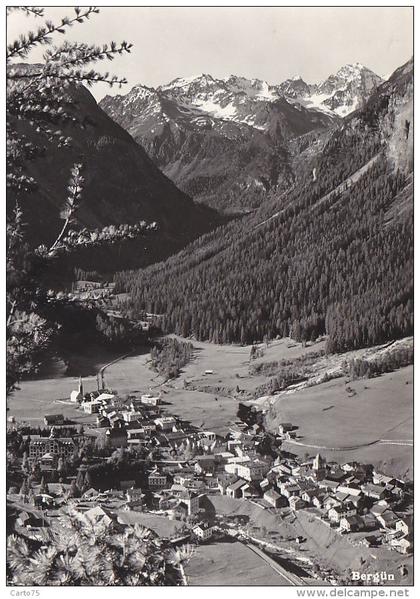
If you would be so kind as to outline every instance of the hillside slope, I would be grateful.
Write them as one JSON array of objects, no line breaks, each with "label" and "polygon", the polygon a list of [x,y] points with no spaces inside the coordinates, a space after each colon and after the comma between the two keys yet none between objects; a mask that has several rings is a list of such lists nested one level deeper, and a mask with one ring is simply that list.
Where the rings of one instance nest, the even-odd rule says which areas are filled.
[{"label": "hillside slope", "polygon": [[[28,236],[31,244],[52,243],[61,227],[60,215],[72,165],[76,162],[83,163],[85,183],[82,203],[77,215],[76,227],[100,228],[106,225],[133,224],[143,220],[157,222],[159,231],[155,236],[158,242],[151,238],[130,245],[129,252],[121,250],[119,258],[115,249],[107,255],[111,262],[104,266],[112,270],[128,263],[132,267],[144,264],[144,245],[149,248],[149,263],[155,254],[161,259],[220,222],[218,215],[206,207],[197,205],[160,172],[141,146],[136,143],[128,133],[103,112],[87,89],[80,87],[70,89],[69,108],[79,121],[78,125],[67,125],[61,128],[64,134],[71,137],[71,146],[60,147],[41,133],[37,132],[29,122],[21,119],[10,118],[8,125],[11,130],[16,129],[37,147],[44,149],[44,155],[26,163],[25,172],[36,180],[37,186],[33,193],[23,195],[20,200],[28,227]],[[9,193],[8,200],[8,209],[13,208],[15,197]],[[84,259],[84,267],[91,261],[87,253]],[[101,269],[99,254],[95,266]]]},{"label": "hillside slope", "polygon": [[300,183],[281,195],[276,196],[253,214],[201,238],[167,262],[134,274],[120,275],[117,283],[132,294],[128,309],[134,316],[143,310],[164,315],[163,326],[165,330],[217,342],[239,341],[247,344],[264,337],[291,336],[299,340],[310,339],[326,332],[330,335],[329,344],[332,351],[348,350],[412,333],[413,320],[413,229],[412,208],[405,199],[403,212],[397,207],[412,185],[412,119],[413,73],[411,60],[379,87],[363,108],[344,119],[342,126],[329,136],[318,152],[314,150],[302,167]]}]

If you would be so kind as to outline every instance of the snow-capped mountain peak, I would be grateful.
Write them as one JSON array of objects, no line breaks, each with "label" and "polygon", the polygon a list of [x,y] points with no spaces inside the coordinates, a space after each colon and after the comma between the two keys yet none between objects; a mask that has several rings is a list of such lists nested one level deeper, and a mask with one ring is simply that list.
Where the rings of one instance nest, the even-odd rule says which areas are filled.
[{"label": "snow-capped mountain peak", "polygon": [[173,80],[169,83],[165,85],[160,86],[157,90],[163,91],[167,91],[171,90],[175,91],[180,90],[187,90],[191,87],[205,87],[213,84],[217,81],[209,74],[201,74],[199,75],[194,75],[186,77],[180,77]]},{"label": "snow-capped mountain peak", "polygon": [[205,119],[199,122],[209,126],[209,119],[219,119],[243,124],[261,131],[269,130],[271,106],[282,100],[295,108],[301,106],[325,113],[330,117],[345,116],[359,107],[383,80],[360,62],[345,64],[319,84],[307,84],[299,73],[275,86],[260,78],[250,78],[232,74],[223,78],[217,78],[207,73],[176,78],[170,82],[155,89],[141,84],[137,85],[125,96],[121,98],[122,104],[129,110],[162,126],[173,119],[175,114]]},{"label": "snow-capped mountain peak", "polygon": [[[326,80],[319,84],[312,85],[306,90],[296,90],[296,83],[288,79],[288,85],[284,81],[282,91],[286,96],[290,93],[291,97],[296,98],[308,107],[314,108],[343,117],[349,114],[361,106],[362,104],[372,92],[384,80],[359,62],[346,64],[342,67],[334,74],[329,75]],[[290,87],[293,93],[288,92]]]},{"label": "snow-capped mountain peak", "polygon": [[130,93],[133,99],[144,99],[149,98],[157,93],[156,92],[153,88],[152,88],[139,84],[138,84],[132,88]]},{"label": "snow-capped mountain peak", "polygon": [[306,107],[318,110],[331,115],[345,116],[359,107],[383,79],[359,62],[345,64],[334,74],[329,75],[322,83],[308,85],[298,73],[277,85],[271,85],[267,81],[256,78],[249,78],[232,74],[220,80],[208,74],[179,78],[157,89],[178,101],[182,101],[184,105],[196,107],[214,117],[241,121],[250,124],[253,118],[244,112],[255,112],[254,102],[273,102],[282,97],[293,102],[298,102]]}]

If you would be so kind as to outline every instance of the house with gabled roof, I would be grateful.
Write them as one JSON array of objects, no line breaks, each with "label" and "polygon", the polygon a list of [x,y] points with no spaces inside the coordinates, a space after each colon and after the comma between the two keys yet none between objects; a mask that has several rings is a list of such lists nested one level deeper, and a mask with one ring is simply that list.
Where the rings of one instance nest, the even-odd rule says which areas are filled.
[{"label": "house with gabled roof", "polygon": [[330,508],[328,512],[328,517],[331,522],[340,522],[340,520],[346,516],[351,516],[356,515],[357,511],[353,504],[346,503]]},{"label": "house with gabled roof", "polygon": [[374,485],[384,485],[384,486],[391,482],[393,479],[393,477],[386,475],[385,474],[380,472],[381,471],[374,470],[372,474],[372,480]]},{"label": "house with gabled roof", "polygon": [[278,425],[278,431],[279,435],[283,435],[287,432],[293,431],[295,427],[294,427],[292,423],[288,422],[283,422]]},{"label": "house with gabled roof", "polygon": [[300,486],[295,482],[292,480],[279,484],[279,488],[282,495],[283,495],[287,498],[298,495],[300,494],[301,490]]},{"label": "house with gabled roof", "polygon": [[313,499],[319,495],[319,490],[315,489],[306,489],[308,490],[304,490],[301,494],[301,498],[306,502],[309,503],[313,503]]},{"label": "house with gabled roof", "polygon": [[383,499],[386,493],[386,490],[384,486],[380,485],[375,485],[371,483],[368,483],[361,485],[361,489],[365,496],[378,500]]},{"label": "house with gabled roof", "polygon": [[[400,536],[398,533],[393,539],[390,540],[389,545],[395,549],[400,553],[405,554],[410,554],[413,550],[413,546],[414,538],[412,533],[408,535],[404,535]],[[401,533],[403,532],[399,531]]]},{"label": "house with gabled roof", "polygon": [[396,530],[400,530],[406,535],[408,535],[413,529],[413,516],[411,515],[402,518],[396,521],[395,526]]},{"label": "house with gabled roof", "polygon": [[324,500],[324,508],[328,510],[334,507],[341,505],[340,501],[334,496],[329,494],[326,494]]},{"label": "house with gabled roof", "polygon": [[282,506],[286,504],[286,500],[284,496],[283,496],[275,490],[274,489],[270,489],[265,492],[263,497],[265,501],[271,505],[276,508]]},{"label": "house with gabled roof", "polygon": [[338,481],[335,481],[331,480],[327,477],[319,482],[319,487],[325,489],[330,492],[332,492],[336,491],[336,490],[340,484]]},{"label": "house with gabled roof", "polygon": [[291,495],[288,499],[289,504],[292,510],[296,511],[303,508],[308,507],[308,504],[300,497],[296,495],[292,496]]},{"label": "house with gabled roof", "polygon": [[227,486],[226,491],[226,495],[233,498],[242,498],[243,495],[242,488],[247,484],[245,480],[241,479],[238,479],[237,481]]},{"label": "house with gabled roof", "polygon": [[383,513],[387,510],[389,509],[387,504],[383,501],[377,501],[370,509],[370,511],[375,517]]},{"label": "house with gabled roof", "polygon": [[269,469],[269,464],[264,460],[258,459],[254,459],[244,464],[238,464],[237,474],[246,480],[251,481],[257,481],[262,480],[267,473]]},{"label": "house with gabled roof", "polygon": [[236,476],[232,474],[223,473],[218,475],[217,474],[218,488],[221,495],[225,495],[226,493],[226,489],[233,483],[237,481],[237,477]]},{"label": "house with gabled roof", "polygon": [[360,516],[356,515],[346,515],[340,519],[339,530],[346,532],[354,532],[359,531],[364,529],[364,524],[363,520]]},{"label": "house with gabled roof", "polygon": [[195,472],[200,474],[209,472],[210,473],[214,473],[215,469],[215,456],[210,454],[208,455],[203,455],[195,457]]},{"label": "house with gabled roof", "polygon": [[91,508],[84,512],[85,518],[91,522],[94,526],[101,527],[105,527],[106,529],[113,528],[117,527],[117,517],[104,507],[100,506],[96,506]]},{"label": "house with gabled roof", "polygon": [[195,535],[202,541],[206,541],[210,539],[213,535],[216,529],[207,522],[201,522],[194,526],[192,530]]},{"label": "house with gabled roof", "polygon": [[316,508],[321,509],[324,507],[324,503],[328,496],[328,495],[320,490],[319,490],[317,494],[314,495],[312,499],[312,503]]},{"label": "house with gabled roof", "polygon": [[272,485],[272,483],[266,478],[259,482],[259,484],[261,489],[263,493],[269,489]]},{"label": "house with gabled roof", "polygon": [[246,481],[246,484],[243,486],[242,491],[242,497],[245,498],[256,498],[261,497],[262,493],[261,494],[261,489],[258,482],[256,481]]},{"label": "house with gabled roof", "polygon": [[380,524],[385,528],[388,529],[395,529],[397,521],[399,520],[398,516],[393,512],[388,509],[386,510],[380,514],[375,514],[375,516]]},{"label": "house with gabled roof", "polygon": [[337,488],[337,495],[339,491],[340,492],[343,493],[347,495],[359,496],[362,494],[362,490],[357,485],[351,484],[340,484]]},{"label": "house with gabled roof", "polygon": [[185,507],[188,515],[194,515],[200,511],[199,504],[200,498],[199,494],[194,491],[186,490],[183,492],[178,494],[179,503],[176,509]]}]

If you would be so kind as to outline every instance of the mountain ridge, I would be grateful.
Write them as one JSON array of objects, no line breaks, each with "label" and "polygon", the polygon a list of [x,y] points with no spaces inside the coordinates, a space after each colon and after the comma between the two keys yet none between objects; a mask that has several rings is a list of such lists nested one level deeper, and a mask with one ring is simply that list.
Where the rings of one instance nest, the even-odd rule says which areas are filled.
[{"label": "mountain ridge", "polygon": [[318,86],[306,83],[298,77],[278,85],[271,85],[262,80],[233,75],[218,79],[207,73],[189,77],[179,77],[168,83],[154,88],[137,84],[125,95],[107,96],[101,100],[100,106],[144,147],[157,166],[184,191],[195,199],[226,212],[246,212],[254,209],[266,201],[270,193],[281,193],[291,185],[299,174],[299,155],[309,138],[294,142],[313,133],[313,141],[340,124],[341,118],[336,112],[346,113],[342,106],[354,108],[363,104],[380,78],[361,65],[347,65]]},{"label": "mountain ridge", "polygon": [[[81,86],[68,89],[68,110],[78,118],[79,124],[66,124],[59,128],[72,139],[69,147],[58,147],[55,141],[36,131],[28,120],[9,118],[8,126],[11,130],[16,129],[37,147],[44,148],[43,155],[28,162],[25,166],[26,174],[34,178],[37,183],[36,189],[20,200],[28,228],[30,245],[49,244],[61,226],[60,214],[72,165],[77,162],[84,164],[84,182],[83,199],[77,213],[75,227],[92,229],[101,228],[108,225],[135,224],[140,221],[157,222],[158,234],[131,242],[125,252],[107,251],[102,268],[110,266],[110,270],[123,267],[125,259],[134,266],[144,264],[157,250],[160,260],[221,221],[219,216],[207,207],[196,204],[158,169],[142,147],[101,109],[90,92]],[[15,199],[13,193],[8,193],[8,210],[13,209]],[[92,269],[91,261],[86,252],[83,260],[90,262],[80,266]],[[21,65],[12,68],[36,68]],[[100,269],[102,264],[95,264]]]}]

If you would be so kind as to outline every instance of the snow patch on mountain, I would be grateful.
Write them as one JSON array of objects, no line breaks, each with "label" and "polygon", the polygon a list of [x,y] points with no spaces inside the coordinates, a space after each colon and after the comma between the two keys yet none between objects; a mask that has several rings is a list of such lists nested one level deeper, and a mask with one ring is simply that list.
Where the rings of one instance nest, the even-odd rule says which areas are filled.
[{"label": "snow patch on mountain", "polygon": [[[337,113],[333,111],[329,107],[323,103],[331,97],[329,94],[323,94],[315,93],[310,96],[301,98],[299,100],[306,108],[315,109],[323,112],[327,114],[333,115]],[[343,116],[342,114],[338,116]]]},{"label": "snow patch on mountain", "polygon": [[203,111],[217,118],[226,119],[233,119],[237,112],[235,106],[231,103],[223,107],[218,103],[210,99],[206,100],[197,99],[193,104],[198,107]]},{"label": "snow patch on mountain", "polygon": [[[126,96],[117,96],[128,114],[137,116],[144,121],[154,121],[161,126],[169,122],[175,122],[177,118],[192,118],[201,116],[204,120],[191,121],[199,127],[210,126],[210,118],[246,125],[260,131],[268,131],[273,125],[276,112],[275,103],[282,99],[296,110],[306,109],[332,117],[344,117],[360,107],[374,89],[382,82],[381,78],[358,62],[345,65],[320,84],[308,84],[297,74],[277,85],[272,85],[264,80],[233,75],[218,79],[209,74],[203,74],[177,78],[170,82],[155,89],[140,84],[135,86]],[[113,115],[113,103],[108,101],[110,115]]]},{"label": "snow patch on mountain", "polygon": [[384,80],[371,70],[363,66],[359,61],[355,63],[344,65],[336,73],[331,75],[324,81],[318,84],[308,84],[299,77],[294,77],[285,81],[278,86],[278,91],[287,98],[292,98],[300,102],[307,107],[322,111],[328,114],[333,114],[344,117],[360,107],[372,92]]}]

